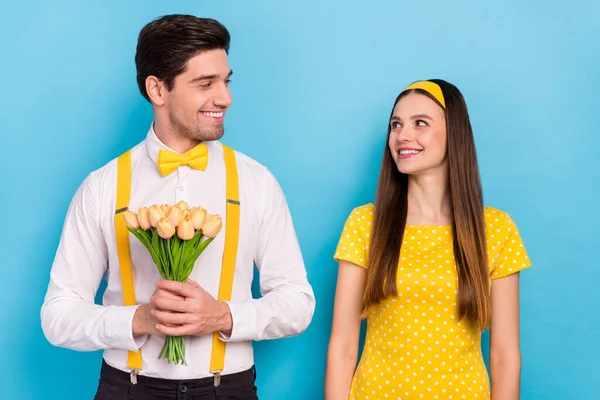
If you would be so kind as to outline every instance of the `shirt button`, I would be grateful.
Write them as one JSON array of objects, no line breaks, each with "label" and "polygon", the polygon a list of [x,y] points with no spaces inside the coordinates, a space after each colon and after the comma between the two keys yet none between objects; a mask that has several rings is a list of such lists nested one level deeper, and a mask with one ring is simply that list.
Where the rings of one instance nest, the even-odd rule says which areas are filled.
[{"label": "shirt button", "polygon": [[183,393],[185,393],[187,390],[187,386],[185,385],[181,385],[180,387],[180,391]]},{"label": "shirt button", "polygon": [[183,191],[184,189],[184,187],[183,186],[179,186],[178,190],[179,188],[179,191]]}]

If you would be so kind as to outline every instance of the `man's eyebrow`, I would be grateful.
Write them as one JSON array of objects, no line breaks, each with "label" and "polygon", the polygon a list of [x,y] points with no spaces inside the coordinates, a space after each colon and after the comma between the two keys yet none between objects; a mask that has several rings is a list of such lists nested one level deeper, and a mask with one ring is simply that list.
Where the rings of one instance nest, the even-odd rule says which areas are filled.
[{"label": "man's eyebrow", "polygon": [[[218,74],[213,74],[209,75],[201,75],[189,81],[189,83],[193,83],[205,80],[214,80],[219,78],[221,76]],[[233,72],[231,69],[230,71],[226,77],[226,79],[230,78],[232,76]]]}]

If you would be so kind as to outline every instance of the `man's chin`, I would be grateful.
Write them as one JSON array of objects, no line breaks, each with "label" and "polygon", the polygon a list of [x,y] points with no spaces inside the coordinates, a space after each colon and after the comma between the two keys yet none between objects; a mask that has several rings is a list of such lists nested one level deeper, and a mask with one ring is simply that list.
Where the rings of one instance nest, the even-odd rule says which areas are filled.
[{"label": "man's chin", "polygon": [[206,141],[211,141],[218,140],[222,138],[224,134],[224,130],[223,125],[220,125],[220,128],[216,126],[212,129],[211,130],[203,129],[199,131],[197,137],[199,140]]}]

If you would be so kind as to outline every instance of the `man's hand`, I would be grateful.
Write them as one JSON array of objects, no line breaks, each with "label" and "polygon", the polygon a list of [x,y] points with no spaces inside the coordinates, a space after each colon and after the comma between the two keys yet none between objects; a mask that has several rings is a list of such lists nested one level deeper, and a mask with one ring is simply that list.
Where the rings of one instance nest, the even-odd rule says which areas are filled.
[{"label": "man's hand", "polygon": [[[155,309],[156,309],[154,304],[150,303],[141,305],[136,311],[133,319],[132,328],[134,337],[147,334],[154,335],[162,335],[162,333],[156,329],[156,326],[159,322],[154,315]],[[159,296],[157,297],[175,300],[182,300],[182,297],[161,289],[157,288],[152,297]]]},{"label": "man's hand", "polygon": [[163,335],[176,336],[193,335],[200,336],[219,331],[227,335],[231,334],[233,324],[229,306],[224,302],[215,299],[195,282],[191,280],[187,283],[183,283],[165,280],[161,280],[156,283],[158,289],[152,297],[150,303],[152,307],[151,314],[158,322],[154,328]]}]

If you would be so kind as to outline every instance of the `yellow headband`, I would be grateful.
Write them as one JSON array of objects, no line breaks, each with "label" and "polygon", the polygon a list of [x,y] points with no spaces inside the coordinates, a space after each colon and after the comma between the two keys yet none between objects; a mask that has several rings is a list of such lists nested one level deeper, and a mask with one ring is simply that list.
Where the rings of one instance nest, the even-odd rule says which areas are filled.
[{"label": "yellow headband", "polygon": [[446,109],[445,101],[444,98],[443,93],[439,85],[433,82],[429,81],[418,81],[413,83],[404,90],[420,89],[425,91],[431,95],[441,104],[444,109]]}]

